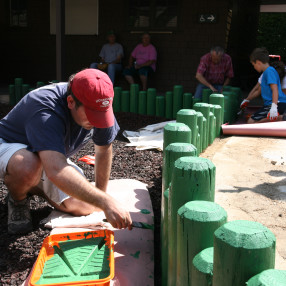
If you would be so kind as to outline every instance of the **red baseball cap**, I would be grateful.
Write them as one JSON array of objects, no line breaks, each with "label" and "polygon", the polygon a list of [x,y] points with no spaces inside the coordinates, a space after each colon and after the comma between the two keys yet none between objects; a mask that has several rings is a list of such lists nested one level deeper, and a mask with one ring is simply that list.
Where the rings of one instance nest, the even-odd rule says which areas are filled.
[{"label": "red baseball cap", "polygon": [[95,69],[85,69],[85,70],[78,72],[71,81],[71,90],[75,97],[83,104],[87,118],[92,125],[98,128],[106,128],[110,127],[114,125],[114,115],[112,105],[114,94],[113,85],[110,79],[107,74],[99,70]]}]

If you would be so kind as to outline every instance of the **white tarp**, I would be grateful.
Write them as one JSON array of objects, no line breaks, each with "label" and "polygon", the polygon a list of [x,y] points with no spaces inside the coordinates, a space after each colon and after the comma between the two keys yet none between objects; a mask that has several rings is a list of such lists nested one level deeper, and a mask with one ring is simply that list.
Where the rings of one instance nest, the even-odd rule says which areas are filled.
[{"label": "white tarp", "polygon": [[127,146],[136,146],[136,150],[157,149],[161,151],[163,150],[163,133],[165,125],[172,122],[177,122],[175,121],[165,121],[167,122],[163,122],[155,124],[149,125],[140,129],[137,131],[129,131],[125,130],[122,135],[127,138],[127,139],[131,142],[125,145]]}]

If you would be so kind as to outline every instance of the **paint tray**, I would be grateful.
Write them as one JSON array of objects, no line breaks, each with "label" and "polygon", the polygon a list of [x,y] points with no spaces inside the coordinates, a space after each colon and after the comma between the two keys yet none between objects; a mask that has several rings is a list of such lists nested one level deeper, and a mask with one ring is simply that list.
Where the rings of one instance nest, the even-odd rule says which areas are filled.
[{"label": "paint tray", "polygon": [[110,281],[114,276],[114,233],[109,230],[97,230],[99,231],[82,232],[59,234],[49,236],[45,238],[41,249],[31,275],[29,282],[29,286],[53,286],[73,286],[80,285],[89,286],[93,285],[100,286],[110,285]]}]

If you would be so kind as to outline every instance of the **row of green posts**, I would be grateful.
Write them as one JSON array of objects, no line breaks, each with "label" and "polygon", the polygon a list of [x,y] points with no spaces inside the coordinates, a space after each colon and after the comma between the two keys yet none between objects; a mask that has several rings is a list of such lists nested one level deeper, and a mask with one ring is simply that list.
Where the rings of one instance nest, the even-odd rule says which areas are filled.
[{"label": "row of green posts", "polygon": [[169,91],[162,95],[157,95],[157,92],[155,88],[150,88],[146,91],[140,91],[138,84],[130,84],[130,90],[124,90],[120,87],[114,87],[114,95],[113,106],[114,112],[130,112],[145,115],[163,117],[169,119],[175,119],[178,111],[182,109],[191,109],[198,103],[203,103],[220,104],[222,100],[224,101],[223,107],[223,115],[224,121],[220,123],[224,123],[227,122],[232,123],[235,121],[237,112],[241,98],[241,88],[228,86],[224,88],[222,95],[223,95],[223,99],[220,99],[214,100],[211,96],[213,92],[209,89],[204,89],[203,92],[202,99],[193,98],[192,93],[184,92],[182,85],[176,85],[173,87],[173,91]]},{"label": "row of green posts", "polygon": [[286,271],[274,269],[275,265],[275,258],[276,238],[270,230],[258,222],[243,220],[227,221],[227,212],[215,202],[215,184],[216,168],[210,160],[198,156],[206,147],[213,142],[214,137],[219,135],[220,123],[224,121],[226,96],[214,94],[209,94],[208,103],[195,103],[192,109],[182,109],[177,112],[176,122],[168,123],[164,128],[163,160],[161,222],[161,252],[162,286],[240,286],[244,285],[253,286],[286,286]]},{"label": "row of green posts", "polygon": [[[15,78],[14,80],[14,84],[10,84],[9,87],[9,104],[12,106],[16,105],[26,94],[35,89],[29,84],[24,83],[23,78]],[[46,83],[41,81],[38,81],[36,84],[36,88],[42,87],[42,86],[46,85]],[[56,83],[58,82],[57,80],[53,80],[52,83]]]}]

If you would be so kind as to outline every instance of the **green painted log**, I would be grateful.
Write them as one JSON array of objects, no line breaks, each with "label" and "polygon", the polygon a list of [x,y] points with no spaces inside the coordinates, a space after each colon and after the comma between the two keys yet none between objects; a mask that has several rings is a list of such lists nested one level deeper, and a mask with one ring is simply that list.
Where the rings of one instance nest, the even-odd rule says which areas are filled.
[{"label": "green painted log", "polygon": [[202,113],[205,118],[206,118],[207,122],[207,130],[209,130],[209,118],[210,108],[209,104],[205,103],[196,103],[193,108],[195,110]]},{"label": "green painted log", "polygon": [[139,89],[139,85],[137,84],[131,84],[130,87],[130,112],[134,113],[138,113],[138,105]]},{"label": "green painted log", "polygon": [[224,123],[231,122],[231,102],[228,95],[224,95],[224,121],[223,121]]},{"label": "green painted log", "polygon": [[124,112],[129,112],[130,110],[130,92],[126,90],[121,92],[121,111]]},{"label": "green painted log", "polygon": [[189,109],[182,109],[178,111],[176,119],[177,122],[180,122],[185,124],[191,129],[192,133],[192,139],[191,143],[196,146],[197,130],[197,114],[195,110]]},{"label": "green painted log", "polygon": [[274,268],[275,264],[275,253],[276,239],[273,233],[268,228],[257,222],[242,220],[238,220],[229,222],[217,229],[214,236],[214,263],[213,286],[239,286],[244,285],[253,276],[265,270]]},{"label": "green painted log", "polygon": [[36,84],[37,89],[38,88],[46,85],[45,84],[45,83],[41,81],[38,81]]},{"label": "green painted log", "polygon": [[173,123],[170,123],[166,124],[164,128],[163,143],[163,152],[164,150],[164,153],[166,148],[169,144],[178,142],[179,143],[191,143],[192,132],[188,126],[182,123],[178,123],[177,122]]},{"label": "green painted log", "polygon": [[183,86],[181,85],[175,85],[173,89],[173,118],[176,118],[176,115],[179,110],[182,109],[183,105]]},{"label": "green painted log", "polygon": [[191,109],[192,107],[192,93],[184,93],[183,96],[183,109]]},{"label": "green painted log", "polygon": [[[165,201],[166,197],[165,194],[170,184],[175,161],[180,157],[191,156],[197,156],[197,151],[196,147],[191,144],[187,143],[172,143],[167,146],[163,157],[162,174],[162,190],[161,213],[161,242],[162,250],[161,248],[162,254],[162,277],[167,277],[167,266],[165,257],[167,257],[167,248],[165,247],[167,238],[168,214],[168,205],[166,209],[166,205],[169,203]],[[161,284],[166,286],[166,283]]]},{"label": "green painted log", "polygon": [[246,284],[246,285],[251,286],[285,286],[286,284],[286,271],[284,270],[270,269],[268,269],[256,275],[249,280],[248,281]]},{"label": "green painted log", "polygon": [[230,86],[224,86],[223,88],[223,92],[227,92],[231,90],[232,87]]},{"label": "green painted log", "polygon": [[236,104],[237,103],[236,109],[238,109],[240,104],[242,100],[242,93],[240,88],[238,87],[231,87],[230,91],[236,96],[236,102],[237,100]]},{"label": "green painted log", "polygon": [[198,125],[196,126],[197,132],[196,145],[198,156],[199,156],[202,151],[201,138],[199,131],[199,129]]},{"label": "green painted log", "polygon": [[204,131],[203,124],[203,118],[204,118],[202,113],[201,112],[197,112],[197,121],[198,131],[200,135],[200,145],[198,145],[198,141],[196,146],[199,151],[198,152],[199,155],[203,150]]},{"label": "green painted log", "polygon": [[164,207],[163,222],[161,219],[161,263],[162,281],[161,285],[167,285],[168,273],[167,275],[168,265],[168,216],[168,205],[169,193],[169,189],[167,189],[164,193],[164,194],[162,198],[164,198]]},{"label": "green painted log", "polygon": [[15,89],[15,85],[11,85],[13,84],[9,85],[9,104],[12,106],[16,105],[16,100]]},{"label": "green painted log", "polygon": [[116,112],[120,112],[121,110],[121,98],[122,88],[120,87],[114,87],[114,92],[113,107],[113,111]]},{"label": "green painted log", "polygon": [[30,85],[28,84],[23,84],[22,87],[22,97],[23,97],[27,94],[29,93]]},{"label": "green painted log", "polygon": [[147,92],[145,91],[140,91],[139,94],[139,100],[138,113],[141,114],[145,115],[147,112]]},{"label": "green painted log", "polygon": [[[206,248],[213,246],[213,237],[215,230],[227,222],[227,213],[223,208],[214,202],[204,201],[191,201],[182,206],[178,211],[177,220],[177,259],[176,261],[177,265],[176,278],[177,276],[176,285],[179,286],[186,286],[190,285],[189,281],[191,281],[191,276],[192,262],[194,258],[198,253]],[[195,286],[200,285],[200,284],[190,284]]]},{"label": "green painted log", "polygon": [[163,96],[156,96],[156,116],[159,117],[165,117],[165,97]]},{"label": "green painted log", "polygon": [[203,143],[202,147],[203,151],[208,147],[208,141],[209,139],[208,137],[209,133],[208,135],[207,125],[207,121],[205,117],[203,117],[203,140],[202,145]]},{"label": "green painted log", "polygon": [[210,111],[209,118],[209,133],[208,137],[209,141],[208,140],[208,145],[211,145],[213,142],[216,136],[216,119],[213,113],[211,112]]},{"label": "green painted log", "polygon": [[175,161],[181,157],[192,156],[196,156],[198,155],[197,150],[197,148],[193,145],[189,143],[181,143],[175,142],[177,143],[172,143],[168,145],[165,149],[164,156],[163,155],[162,174],[162,195],[168,187],[171,182],[172,174],[175,162]]},{"label": "green painted log", "polygon": [[209,99],[210,95],[214,92],[210,89],[203,89],[202,94],[202,102],[207,103],[209,103]]},{"label": "green painted log", "polygon": [[17,103],[21,100],[22,96],[22,89],[23,79],[21,78],[15,78],[14,82],[15,84],[15,93],[16,103]]},{"label": "green painted log", "polygon": [[209,104],[210,110],[210,112],[214,113],[214,105],[213,104]]},{"label": "green painted log", "polygon": [[215,177],[215,167],[211,161],[205,158],[195,157],[182,157],[177,160],[173,169],[171,185],[169,190],[168,213],[168,285],[175,285],[176,279],[176,269],[177,247],[177,213],[179,208],[186,203],[190,201],[197,200],[214,201]]},{"label": "green painted log", "polygon": [[221,127],[222,123],[221,119],[222,117],[222,109],[220,105],[213,105],[214,109],[214,115],[216,119],[216,137],[219,137],[221,132]]},{"label": "green painted log", "polygon": [[190,285],[195,286],[212,286],[213,268],[213,256],[214,248],[210,247],[203,250],[194,257],[192,264]]},{"label": "green painted log", "polygon": [[237,113],[237,100],[235,95],[233,92],[229,91],[228,92],[224,91],[223,93],[225,97],[225,121],[231,123],[232,123],[235,121]]},{"label": "green painted log", "polygon": [[213,94],[211,95],[210,96],[210,104],[216,105],[220,105],[222,109],[221,121],[223,124],[224,120],[224,95],[222,94]]},{"label": "green painted log", "polygon": [[150,115],[155,116],[156,110],[156,89],[154,88],[149,88],[147,91],[147,115]]},{"label": "green painted log", "polygon": [[193,105],[192,106],[194,110],[194,105],[197,103],[199,103],[203,101],[199,98],[193,98],[192,103]]},{"label": "green painted log", "polygon": [[166,118],[171,119],[173,118],[173,92],[169,91],[167,93],[166,91],[165,98],[165,114]]}]

